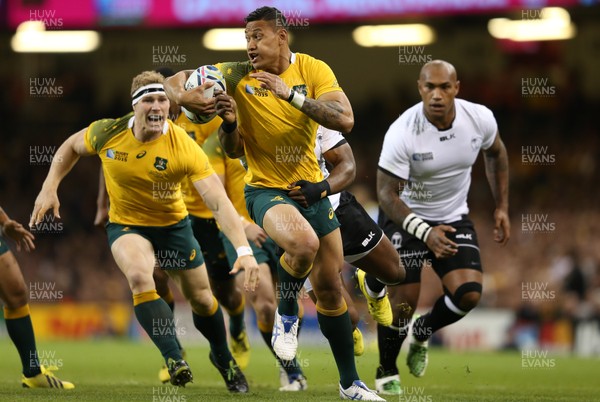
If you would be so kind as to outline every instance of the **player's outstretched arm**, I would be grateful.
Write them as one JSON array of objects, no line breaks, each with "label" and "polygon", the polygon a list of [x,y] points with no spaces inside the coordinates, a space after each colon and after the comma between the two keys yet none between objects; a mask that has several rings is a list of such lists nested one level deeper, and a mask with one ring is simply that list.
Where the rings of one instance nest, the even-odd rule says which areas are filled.
[{"label": "player's outstretched arm", "polygon": [[392,221],[405,230],[424,242],[437,258],[446,258],[455,254],[458,250],[458,245],[445,236],[445,232],[453,232],[457,231],[451,226],[445,225],[430,226],[415,215],[411,210],[401,199],[399,194],[406,184],[406,180],[398,178],[380,169],[377,171],[377,192],[379,204],[384,212]]},{"label": "player's outstretched arm", "polygon": [[49,172],[36,199],[29,223],[30,228],[40,223],[48,210],[52,209],[55,217],[60,218],[59,211],[60,204],[58,199],[57,192],[59,184],[77,162],[80,156],[84,156],[93,154],[86,148],[84,137],[87,127],[69,137],[59,148],[54,156]]},{"label": "player's outstretched arm", "polygon": [[324,127],[344,133],[348,133],[352,130],[354,123],[354,118],[351,105],[345,93],[341,91],[328,92],[320,96],[316,99],[307,98],[303,95],[292,91],[279,76],[263,71],[250,74],[250,77],[255,78],[261,82],[261,86],[270,90],[281,100],[288,101],[295,107]]},{"label": "player's outstretched arm", "polygon": [[189,76],[192,74],[193,70],[183,70],[165,79],[163,85],[168,98],[172,101],[192,112],[202,115],[208,116],[216,112],[214,98],[208,98],[204,97],[204,91],[214,85],[214,82],[208,81],[198,87],[188,90],[185,89],[185,84]]},{"label": "player's outstretched arm", "polygon": [[207,206],[212,212],[221,229],[237,250],[238,257],[230,274],[234,274],[242,269],[246,271],[244,286],[246,290],[255,290],[258,283],[258,265],[254,257],[250,247],[239,216],[228,197],[224,188],[220,180],[215,173],[203,179],[194,182],[194,186],[205,202]]},{"label": "player's outstretched arm", "polygon": [[509,172],[507,152],[505,146],[500,137],[498,132],[491,147],[484,151],[484,158],[486,174],[495,202],[496,208],[494,212],[494,219],[495,223],[494,232],[494,240],[503,245],[507,243],[510,237],[509,202]]},{"label": "player's outstretched arm", "polygon": [[35,238],[33,234],[31,233],[19,223],[9,218],[5,212],[0,206],[0,230],[3,235],[11,239],[16,242],[17,251],[21,251],[22,246],[27,252],[34,250],[35,246],[33,242]]}]

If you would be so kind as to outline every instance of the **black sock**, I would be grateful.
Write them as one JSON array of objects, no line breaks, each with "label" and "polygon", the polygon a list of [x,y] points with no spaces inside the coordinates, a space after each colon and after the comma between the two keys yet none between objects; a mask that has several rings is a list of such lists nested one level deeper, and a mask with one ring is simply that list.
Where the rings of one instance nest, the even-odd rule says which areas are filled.
[{"label": "black sock", "polygon": [[377,331],[380,368],[377,373],[379,377],[398,374],[398,369],[396,363],[403,342],[406,338],[406,330],[404,330],[392,327],[387,327],[377,324]]},{"label": "black sock", "polygon": [[[32,377],[42,372],[41,371],[36,348],[35,338],[30,316],[28,313],[27,315],[19,318],[5,318],[6,325],[9,336],[18,351],[22,365],[22,372],[25,377]],[[6,308],[5,310],[5,317],[6,315]]]},{"label": "black sock", "polygon": [[368,287],[373,293],[378,294],[384,289],[386,285],[377,279],[374,275],[366,273],[365,276],[365,281]]},{"label": "black sock", "polygon": [[229,316],[229,333],[233,338],[238,339],[243,331],[245,330],[245,324],[244,320],[245,314],[243,307],[242,306],[241,313],[237,314],[227,311]]},{"label": "black sock", "polygon": [[[287,265],[284,260],[284,255],[278,260],[277,267],[278,277],[279,279],[276,285],[276,290],[280,299],[278,305],[278,311],[280,315],[295,316],[298,314],[298,306],[297,301],[299,292],[301,291],[308,273],[302,278],[295,277],[289,274],[287,270],[283,268],[282,263]],[[288,267],[286,268],[290,269],[292,268]]]},{"label": "black sock", "polygon": [[[163,298],[173,313],[174,313],[174,310],[175,304],[174,300],[168,301],[165,300],[165,298]],[[182,347],[181,343],[177,337],[175,339],[177,343],[180,350],[183,351],[183,347]]]},{"label": "black sock", "polygon": [[431,311],[427,314],[418,318],[413,325],[413,335],[416,340],[422,342],[428,340],[432,334],[441,328],[456,322],[465,316],[466,313],[461,315],[454,312],[447,306],[446,301],[447,296],[441,296],[434,305]]},{"label": "black sock", "polygon": [[233,358],[226,343],[226,332],[224,320],[221,308],[218,306],[215,312],[209,316],[201,316],[193,312],[193,321],[196,328],[203,334],[210,344],[211,352],[220,367],[229,367],[229,363]]},{"label": "black sock", "polygon": [[176,339],[176,328],[173,313],[164,300],[160,298],[155,300],[143,302],[134,306],[134,310],[137,320],[160,351],[167,363],[170,357],[176,360],[182,359],[180,347]]},{"label": "black sock", "polygon": [[354,381],[359,379],[356,369],[354,356],[354,352],[351,320],[347,311],[338,316],[328,316],[317,312],[318,322],[323,335],[328,339],[340,376],[340,384],[345,389],[351,386]]}]

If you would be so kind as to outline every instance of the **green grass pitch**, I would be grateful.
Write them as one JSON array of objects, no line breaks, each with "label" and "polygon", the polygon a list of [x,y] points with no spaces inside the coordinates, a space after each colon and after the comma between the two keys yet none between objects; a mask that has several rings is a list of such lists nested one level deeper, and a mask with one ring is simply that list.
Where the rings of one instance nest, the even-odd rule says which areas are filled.
[{"label": "green grass pitch", "polygon": [[[208,361],[208,350],[206,346],[188,347],[188,359],[194,375],[194,382],[184,389],[158,384],[157,373],[162,361],[159,353],[149,341],[134,343],[129,341],[107,340],[80,342],[38,342],[38,347],[48,361],[62,367],[57,373],[60,378],[73,381],[77,389],[70,391],[23,389],[20,383],[20,363],[14,347],[7,338],[0,340],[0,401],[143,401],[147,402],[238,401],[338,401],[337,376],[333,360],[327,348],[303,347],[299,356],[309,382],[309,390],[301,393],[282,393],[278,391],[278,370],[268,350],[262,344],[254,346],[249,367],[245,371],[252,391],[246,395],[228,395],[220,376]],[[453,353],[440,349],[431,349],[428,371],[424,377],[417,379],[408,374],[404,361],[405,352],[401,352],[399,364],[405,394],[401,396],[386,396],[387,401],[410,402],[497,401],[600,401],[600,363],[598,359],[581,359],[548,355],[523,359],[520,353]],[[359,373],[369,387],[374,387],[373,378],[377,362],[377,351],[371,346],[357,361]]]}]

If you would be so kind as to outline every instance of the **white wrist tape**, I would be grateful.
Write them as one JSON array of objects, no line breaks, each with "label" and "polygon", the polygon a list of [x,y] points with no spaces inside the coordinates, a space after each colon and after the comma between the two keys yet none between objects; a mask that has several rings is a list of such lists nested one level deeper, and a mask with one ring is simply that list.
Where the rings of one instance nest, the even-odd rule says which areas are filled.
[{"label": "white wrist tape", "polygon": [[253,252],[251,247],[247,246],[241,246],[237,248],[236,251],[238,258],[243,257],[241,256],[253,255]]},{"label": "white wrist tape", "polygon": [[402,227],[407,232],[416,237],[424,242],[426,242],[428,236],[432,229],[432,227],[414,214],[413,212],[407,216],[403,222]]},{"label": "white wrist tape", "polygon": [[291,102],[290,100],[291,105],[300,110],[305,101],[305,96],[302,94],[298,92],[294,92],[293,96]]}]

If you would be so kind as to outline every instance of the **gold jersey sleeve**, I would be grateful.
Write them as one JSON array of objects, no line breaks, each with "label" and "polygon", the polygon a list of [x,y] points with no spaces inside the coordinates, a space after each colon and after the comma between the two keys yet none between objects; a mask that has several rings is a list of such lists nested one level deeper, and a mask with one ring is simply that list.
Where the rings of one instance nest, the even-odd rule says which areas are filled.
[{"label": "gold jersey sleeve", "polygon": [[[206,124],[196,124],[191,122],[182,111],[174,123],[186,131],[189,136],[201,147],[212,133],[218,130],[222,120],[218,115]],[[182,184],[182,193],[186,207],[191,215],[205,219],[209,219],[213,217],[212,211],[208,208],[190,180],[185,180]]]},{"label": "gold jersey sleeve", "polygon": [[168,120],[165,124],[165,132],[158,138],[149,142],[141,142],[134,137],[128,116],[114,120],[102,120],[92,123],[85,132],[86,146],[97,153],[101,160],[110,202],[109,218],[111,222],[127,225],[144,226],[170,226],[182,220],[188,213],[181,194],[181,182],[188,179],[195,181],[200,180],[214,173],[206,155],[202,150],[188,135],[185,131]]},{"label": "gold jersey sleeve", "polygon": [[252,221],[246,208],[244,193],[244,177],[246,172],[239,159],[232,159],[227,157],[223,150],[219,141],[217,132],[214,132],[207,140],[203,147],[211,165],[215,171],[222,179],[228,196],[237,212],[247,220]]},{"label": "gold jersey sleeve", "polygon": [[[286,101],[278,98],[270,91],[261,87],[259,81],[249,76],[252,68],[249,62],[216,64],[226,78],[228,93],[237,101],[238,113],[238,126],[245,143],[245,152],[248,168],[244,181],[251,186],[284,189],[293,182],[300,180],[316,182],[324,179],[314,152],[315,141],[318,124]],[[295,53],[289,68],[280,75],[284,82],[295,91],[303,93],[307,98],[316,99],[327,92],[342,91],[331,69],[324,62],[304,54]]]}]

